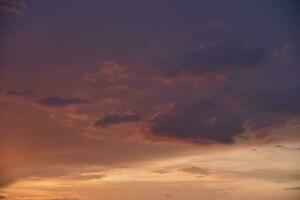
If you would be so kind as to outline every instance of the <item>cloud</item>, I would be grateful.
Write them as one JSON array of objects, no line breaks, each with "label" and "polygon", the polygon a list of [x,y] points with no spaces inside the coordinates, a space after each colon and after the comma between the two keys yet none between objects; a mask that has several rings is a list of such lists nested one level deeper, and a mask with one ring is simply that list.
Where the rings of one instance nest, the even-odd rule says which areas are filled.
[{"label": "cloud", "polygon": [[245,113],[239,110],[239,108],[229,102],[225,102],[203,101],[204,102],[195,103],[182,108],[177,107],[169,111],[159,113],[152,118],[149,123],[150,135],[147,137],[154,139],[177,139],[190,142],[200,143],[212,141],[215,141],[228,144],[233,142],[233,137],[244,132],[245,128],[243,125],[246,120]]},{"label": "cloud", "polygon": [[77,98],[71,98],[53,97],[46,97],[48,98],[41,99],[37,101],[38,104],[49,107],[64,107],[70,105],[86,103],[87,101],[83,99]]},{"label": "cloud", "polygon": [[26,1],[22,0],[0,0],[0,14],[9,15],[23,15],[27,7]]},{"label": "cloud", "polygon": [[236,136],[259,129],[270,128],[277,126],[292,119],[300,114],[299,109],[300,96],[297,89],[281,92],[275,92],[271,95],[263,95],[243,96],[239,95],[236,91],[231,94],[222,94],[214,95],[207,99],[184,106],[175,106],[168,110],[156,112],[146,124],[144,134],[146,138],[154,141],[158,140],[177,140],[201,144],[215,142],[227,144],[233,143]]},{"label": "cloud", "polygon": [[0,199],[6,199],[6,196],[2,195],[0,195]]},{"label": "cloud", "polygon": [[194,77],[200,76],[211,75],[222,73],[231,72],[236,70],[243,69],[252,68],[257,66],[268,61],[270,57],[270,54],[267,48],[259,45],[249,45],[244,43],[240,41],[229,41],[223,42],[214,43],[204,46],[199,47],[196,49],[190,49],[182,56],[178,56],[178,59],[170,60],[167,67],[164,71],[163,75],[167,78],[173,78],[179,76],[188,75]]},{"label": "cloud", "polygon": [[78,174],[80,175],[76,175],[68,177],[68,178],[73,179],[84,181],[84,180],[88,180],[101,179],[106,177],[106,175],[102,174]]},{"label": "cloud", "polygon": [[100,81],[106,81],[110,83],[126,80],[134,78],[134,77],[130,70],[127,66],[119,64],[117,61],[113,60],[108,60],[104,62],[102,67],[97,72],[93,74],[89,74],[85,75],[85,79],[89,81],[95,82]]},{"label": "cloud", "polygon": [[94,126],[97,127],[102,127],[104,128],[108,126],[124,123],[128,123],[137,122],[141,120],[141,116],[139,114],[130,112],[125,112],[127,113],[114,113],[108,114],[103,116],[94,123]]},{"label": "cloud", "polygon": [[271,94],[259,95],[255,98],[254,102],[263,109],[267,110],[274,113],[288,114],[293,115],[299,115],[300,113],[300,108],[299,104],[300,100],[300,88],[294,88],[296,89],[292,89],[281,92]]},{"label": "cloud", "polygon": [[55,199],[50,199],[53,200],[81,200],[78,198],[57,198]]},{"label": "cloud", "polygon": [[15,103],[21,105],[26,105],[42,111],[46,113],[53,119],[58,121],[62,121],[65,125],[69,126],[78,127],[82,127],[84,122],[89,122],[91,116],[88,109],[92,109],[95,110],[95,107],[99,108],[99,105],[108,107],[108,103],[102,101],[97,104],[93,101],[87,99],[90,97],[83,98],[79,97],[73,98],[65,98],[57,96],[51,96],[43,98],[39,97],[31,90],[18,91],[16,90],[9,90],[0,94],[0,100],[4,102],[11,103]]},{"label": "cloud", "polygon": [[300,190],[300,186],[298,187],[294,187],[284,188],[287,190]]},{"label": "cloud", "polygon": [[193,64],[197,65],[191,67],[198,68],[194,70],[205,71],[216,70],[220,70],[224,67],[228,69],[231,68],[238,68],[251,67],[256,65],[260,63],[266,59],[268,55],[266,48],[256,45],[246,45],[240,41],[232,41],[228,42],[223,42],[214,44],[207,48],[200,49],[196,52],[188,56],[189,60],[191,60]]},{"label": "cloud", "polygon": [[180,170],[187,173],[194,174],[208,175],[210,172],[208,169],[204,168],[202,168],[194,166],[189,166],[187,167],[181,168]]},{"label": "cloud", "polygon": [[299,170],[285,169],[280,169],[270,168],[268,169],[255,169],[247,171],[232,171],[231,173],[235,174],[238,176],[243,177],[247,177],[260,179],[265,180],[276,182],[285,182],[298,181],[300,177],[300,172]]},{"label": "cloud", "polygon": [[300,147],[290,147],[282,145],[275,145],[274,148],[281,149],[282,150],[286,150],[299,151],[300,149]]},{"label": "cloud", "polygon": [[6,92],[6,93],[7,96],[26,97],[30,96],[34,93],[33,92],[32,90],[18,91],[14,90],[10,90]]},{"label": "cloud", "polygon": [[159,169],[155,169],[151,170],[151,172],[161,174],[166,174],[171,172],[171,170],[169,169],[161,168],[157,168]]},{"label": "cloud", "polygon": [[1,177],[0,184],[0,189],[3,188],[4,188],[10,185],[16,181],[16,179],[12,177],[6,177],[1,174],[0,175],[0,179]]}]

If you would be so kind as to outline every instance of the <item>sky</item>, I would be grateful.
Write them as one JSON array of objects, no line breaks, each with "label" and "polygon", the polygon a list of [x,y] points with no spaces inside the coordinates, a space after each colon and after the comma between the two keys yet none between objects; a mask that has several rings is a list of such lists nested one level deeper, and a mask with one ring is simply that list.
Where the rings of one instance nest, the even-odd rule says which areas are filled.
[{"label": "sky", "polygon": [[141,0],[0,0],[0,199],[7,200],[209,200],[283,200],[300,200],[300,73],[299,40],[300,30],[299,1],[262,0],[243,1],[233,0],[188,1],[170,0],[149,1]]}]

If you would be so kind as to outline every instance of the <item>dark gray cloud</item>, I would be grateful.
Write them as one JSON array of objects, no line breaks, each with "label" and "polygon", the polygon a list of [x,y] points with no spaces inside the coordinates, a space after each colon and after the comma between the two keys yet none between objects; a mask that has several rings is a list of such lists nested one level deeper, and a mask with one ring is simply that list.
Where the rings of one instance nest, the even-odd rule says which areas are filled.
[{"label": "dark gray cloud", "polygon": [[7,90],[6,95],[10,96],[14,96],[27,97],[32,95],[33,93],[33,91],[31,90],[19,91],[13,90],[9,90],[11,91],[8,91]]},{"label": "dark gray cloud", "polygon": [[206,100],[194,103],[181,107],[178,106],[165,112],[156,113],[148,123],[149,132],[147,138],[155,140],[166,140],[174,139],[197,143],[202,143],[212,141],[229,144],[234,142],[234,138],[248,130],[252,130],[274,126],[292,119],[295,115],[299,115],[300,100],[298,90],[299,89],[271,94],[272,98],[265,98],[270,95],[258,95],[242,97],[236,94],[232,96],[218,95]]},{"label": "dark gray cloud", "polygon": [[53,107],[62,107],[70,105],[77,104],[87,103],[87,101],[83,99],[77,98],[71,98],[53,97],[46,97],[48,98],[41,99],[37,101],[37,103],[44,106]]},{"label": "dark gray cloud", "polygon": [[105,127],[117,124],[126,123],[128,123],[137,122],[141,120],[141,116],[139,114],[135,113],[132,113],[128,112],[126,113],[116,113],[108,114],[103,116],[94,123],[94,126],[97,127]]},{"label": "dark gray cloud", "polygon": [[249,45],[244,43],[240,41],[230,41],[228,42],[222,42],[216,43],[203,47],[199,48],[195,50],[192,49],[187,51],[187,53],[176,60],[170,62],[170,67],[168,67],[165,73],[166,76],[175,76],[182,73],[204,74],[218,72],[230,71],[239,69],[250,68],[257,66],[262,63],[266,62],[269,58],[270,54],[267,48],[263,46],[257,45]]},{"label": "dark gray cloud", "polygon": [[167,139],[178,139],[192,142],[201,143],[207,140],[211,140],[223,143],[233,143],[233,136],[243,133],[245,130],[243,124],[247,119],[244,112],[234,109],[229,103],[223,102],[205,101],[203,102],[195,103],[183,108],[176,108],[171,111],[156,115],[150,122],[150,127],[151,136]]}]

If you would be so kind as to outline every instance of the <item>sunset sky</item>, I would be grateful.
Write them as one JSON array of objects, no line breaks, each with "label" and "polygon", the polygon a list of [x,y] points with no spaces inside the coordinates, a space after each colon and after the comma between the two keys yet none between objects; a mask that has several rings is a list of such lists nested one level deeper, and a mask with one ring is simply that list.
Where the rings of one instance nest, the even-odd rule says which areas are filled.
[{"label": "sunset sky", "polygon": [[300,2],[291,0],[217,0],[62,0],[0,0],[0,200],[300,200],[300,48]]}]

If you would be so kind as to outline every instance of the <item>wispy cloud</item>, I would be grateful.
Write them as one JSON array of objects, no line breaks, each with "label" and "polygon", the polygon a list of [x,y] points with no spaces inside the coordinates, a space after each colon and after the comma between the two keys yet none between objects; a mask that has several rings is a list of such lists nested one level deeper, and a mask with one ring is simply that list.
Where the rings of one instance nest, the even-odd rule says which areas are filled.
[{"label": "wispy cloud", "polygon": [[24,14],[27,7],[27,4],[25,0],[1,0],[0,3],[0,14],[9,15],[22,15]]},{"label": "wispy cloud", "polygon": [[55,107],[62,107],[70,105],[79,104],[87,103],[87,101],[83,99],[77,98],[65,98],[54,96],[56,97],[49,97],[42,99],[38,100],[37,103],[44,106]]},{"label": "wispy cloud", "polygon": [[10,96],[14,96],[27,97],[32,95],[35,93],[31,90],[20,91],[14,90],[10,90],[6,92],[6,95]]},{"label": "wispy cloud", "polygon": [[137,122],[141,120],[141,116],[139,114],[131,112],[126,112],[124,113],[113,113],[102,116],[101,118],[97,120],[94,124],[95,127],[102,127],[104,128],[112,125],[126,123],[130,123]]}]

